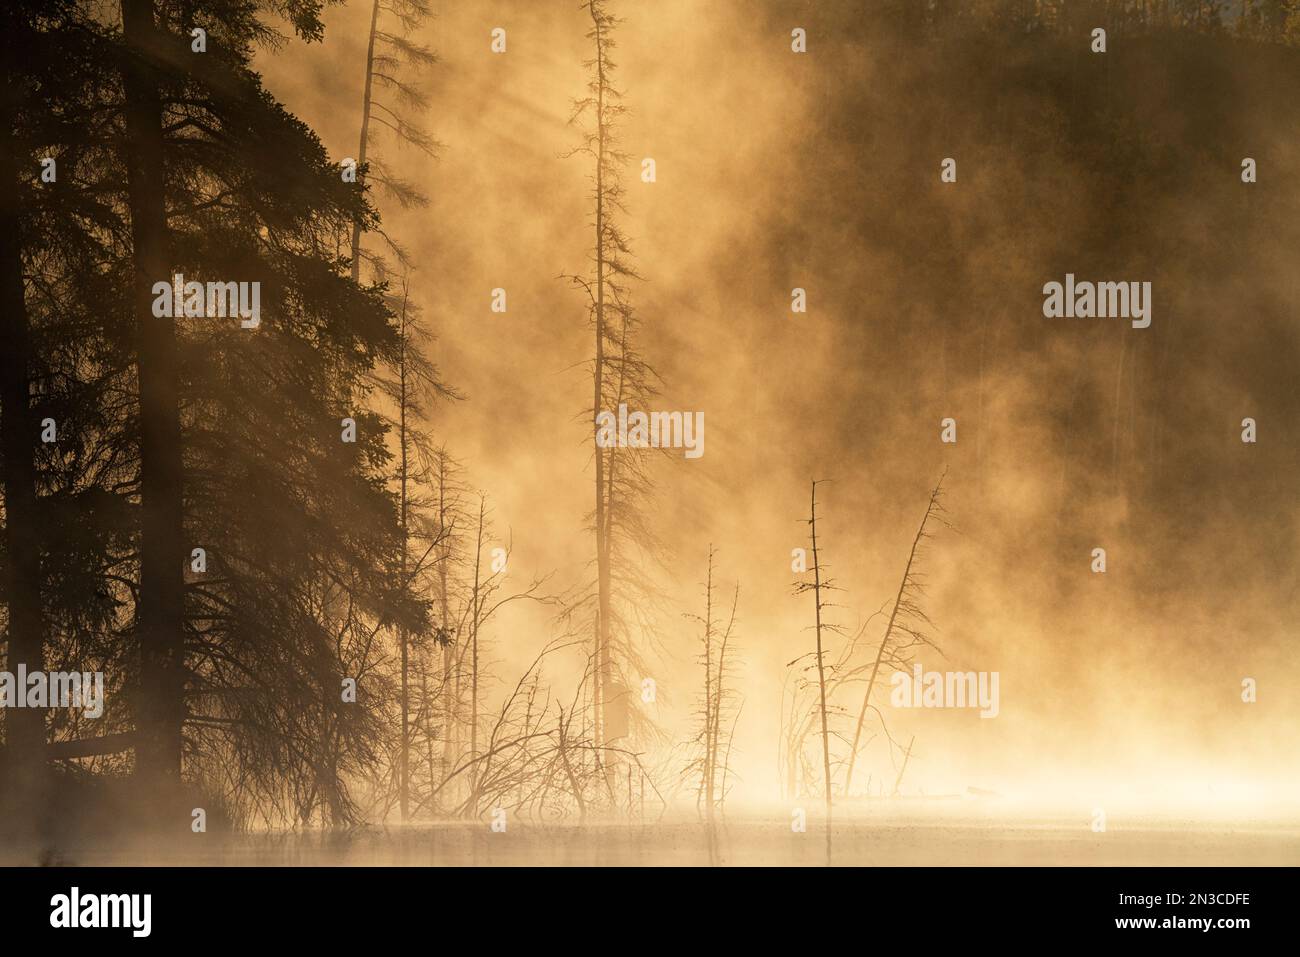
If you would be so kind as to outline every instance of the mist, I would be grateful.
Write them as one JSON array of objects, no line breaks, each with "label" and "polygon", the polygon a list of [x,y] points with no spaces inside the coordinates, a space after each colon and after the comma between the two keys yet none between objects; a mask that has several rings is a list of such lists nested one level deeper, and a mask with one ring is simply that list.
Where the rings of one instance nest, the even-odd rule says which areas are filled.
[{"label": "mist", "polygon": [[[388,724],[379,770],[357,768],[345,786],[367,823],[396,822],[401,775],[429,776],[407,822],[488,821],[508,794],[533,793],[524,770],[489,801],[438,778],[463,759],[476,767],[543,656],[535,685],[596,758],[589,783],[555,783],[569,818],[693,820],[715,808],[784,829],[794,807],[816,815],[824,798],[847,822],[927,813],[1051,820],[1086,835],[1100,808],[1114,821],[1294,821],[1299,668],[1289,647],[1297,616],[1299,291],[1294,265],[1300,160],[1292,139],[1300,55],[1289,36],[1225,3],[1219,15],[1138,12],[1136,3],[611,1],[610,61],[621,108],[607,158],[622,186],[600,209],[619,229],[617,306],[645,380],[643,409],[702,417],[702,456],[675,448],[604,451],[592,445],[593,321],[597,199],[588,112],[573,115],[593,79],[592,9],[573,0],[456,0],[388,30],[437,54],[403,77],[420,95],[373,118],[366,149],[396,188],[361,179],[381,223],[363,233],[360,282],[385,282],[391,314],[417,316],[440,386],[409,420],[457,462],[468,524],[439,560],[467,583],[502,548],[501,608],[479,625],[479,585],[472,597],[474,717],[441,704],[410,719],[429,755],[395,758]],[[357,161],[374,7],[356,1],[325,8],[320,41],[256,44],[249,63],[269,94],[316,135],[331,165]],[[638,464],[602,507],[630,515],[614,537],[612,684],[600,684],[600,580],[592,485],[601,459]],[[894,705],[890,694],[913,669],[996,679],[997,707]],[[1135,283],[1125,316],[1050,313],[1048,285]],[[472,636],[414,650],[433,681]],[[239,800],[230,809],[240,828],[280,827],[293,815],[249,810]],[[394,397],[378,388],[369,399],[390,425],[377,444],[397,456]],[[703,643],[731,624],[722,673]],[[817,715],[817,641],[831,690]],[[401,132],[404,116],[417,116],[425,146]],[[810,501],[815,487],[817,562],[811,558]],[[438,605],[428,578],[409,600]],[[725,782],[701,804],[709,767]],[[374,616],[383,636],[402,612]],[[480,493],[487,522],[472,543]]]}]

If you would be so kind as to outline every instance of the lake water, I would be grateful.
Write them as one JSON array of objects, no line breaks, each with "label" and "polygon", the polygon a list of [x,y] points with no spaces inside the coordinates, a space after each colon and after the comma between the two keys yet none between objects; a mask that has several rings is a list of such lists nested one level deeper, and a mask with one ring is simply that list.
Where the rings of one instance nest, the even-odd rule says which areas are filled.
[{"label": "lake water", "polygon": [[[543,825],[507,820],[505,832],[494,832],[486,821],[361,828],[347,833],[299,832],[228,835],[196,834],[168,844],[65,847],[45,861],[80,865],[153,864],[208,865],[591,866],[662,865],[822,866],[827,860],[823,822],[810,815],[805,833],[794,833],[786,809],[769,814],[733,815],[718,823],[713,832],[694,819]],[[925,865],[1300,865],[1300,822],[1166,819],[1110,819],[1105,833],[1094,833],[1087,818],[938,808],[849,814],[835,820],[830,860],[837,865],[874,866]]]}]

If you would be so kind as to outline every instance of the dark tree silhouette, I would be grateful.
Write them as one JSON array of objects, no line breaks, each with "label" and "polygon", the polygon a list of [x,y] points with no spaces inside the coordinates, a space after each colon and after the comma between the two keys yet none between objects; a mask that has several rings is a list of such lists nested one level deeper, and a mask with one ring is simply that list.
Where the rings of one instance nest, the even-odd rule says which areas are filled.
[{"label": "dark tree silhouette", "polygon": [[568,155],[584,155],[592,160],[593,249],[591,274],[564,277],[586,292],[594,336],[591,415],[595,472],[593,520],[596,549],[596,581],[592,597],[594,681],[592,687],[592,732],[598,760],[605,747],[641,731],[653,735],[653,728],[642,717],[628,689],[644,667],[642,652],[633,636],[648,624],[641,614],[655,600],[640,562],[656,554],[658,540],[642,513],[650,488],[648,450],[601,445],[599,417],[602,412],[615,414],[623,403],[630,409],[646,408],[654,395],[657,375],[637,347],[639,321],[630,299],[630,283],[639,277],[632,264],[629,242],[616,219],[626,211],[621,169],[629,159],[618,147],[618,125],[626,109],[614,80],[613,31],[619,22],[602,0],[589,0],[584,6],[592,24],[586,38],[593,43],[594,55],[584,64],[590,72],[587,96],[575,101],[570,123],[587,120],[582,143]]}]

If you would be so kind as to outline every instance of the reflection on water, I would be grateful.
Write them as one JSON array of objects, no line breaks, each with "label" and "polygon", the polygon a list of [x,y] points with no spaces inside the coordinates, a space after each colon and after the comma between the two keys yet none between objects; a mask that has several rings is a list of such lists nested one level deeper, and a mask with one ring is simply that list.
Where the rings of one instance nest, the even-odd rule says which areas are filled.
[{"label": "reflection on water", "polygon": [[[493,832],[487,823],[443,823],[361,829],[345,833],[262,833],[227,836],[204,834],[166,845],[125,845],[66,847],[41,854],[43,862],[82,865],[114,864],[492,866],[544,865],[549,866],[821,866],[827,861],[823,823],[810,817],[806,833],[794,833],[786,815],[734,817],[710,829],[695,821],[542,825],[511,821],[504,833]],[[1093,833],[1086,819],[962,815],[930,813],[837,820],[832,833],[832,861],[838,865],[881,866],[924,865],[1300,865],[1300,824],[1175,820],[1112,821],[1105,833]]]}]

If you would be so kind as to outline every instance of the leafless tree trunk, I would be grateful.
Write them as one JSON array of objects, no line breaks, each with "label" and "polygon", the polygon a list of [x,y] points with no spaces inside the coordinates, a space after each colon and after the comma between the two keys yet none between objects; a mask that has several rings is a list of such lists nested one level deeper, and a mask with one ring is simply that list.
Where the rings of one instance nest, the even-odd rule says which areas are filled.
[{"label": "leafless tree trunk", "polygon": [[[875,685],[882,663],[889,661],[893,651],[892,641],[896,625],[900,622],[900,611],[905,617],[909,614],[920,615],[919,608],[912,602],[910,593],[917,587],[914,569],[919,547],[926,535],[927,525],[941,508],[940,501],[942,477],[931,492],[925,513],[914,537],[910,552],[886,629],[881,641],[868,679],[856,725],[850,753],[845,785],[845,795],[849,793],[865,716],[869,706],[871,693]],[[920,638],[914,631],[908,631],[915,638]]]},{"label": "leafless tree trunk", "polygon": [[713,824],[714,804],[714,793],[715,729],[712,637],[713,633],[712,610],[714,550],[710,544],[706,580],[706,611],[704,619],[704,649],[705,671],[704,724],[705,749],[703,770],[706,813],[708,822]]},{"label": "leafless tree trunk", "polygon": [[443,774],[448,773],[455,759],[456,739],[459,717],[459,688],[456,673],[456,649],[450,625],[449,566],[452,556],[450,482],[448,457],[445,450],[440,450],[437,457],[438,515],[440,550],[438,565],[438,596],[440,623],[443,641],[443,674],[442,678],[443,714]]},{"label": "leafless tree trunk", "polygon": [[815,480],[811,483],[810,528],[814,578],[813,590],[815,601],[815,624],[820,723],[821,731],[826,813],[826,845],[828,860],[831,852],[831,833],[833,800],[832,795],[832,779],[830,761],[830,746],[827,711],[826,683],[822,629],[822,585],[816,522],[816,487],[819,481]]},{"label": "leafless tree trunk", "polygon": [[[479,712],[479,629],[481,618],[481,557],[485,511],[485,499],[480,495],[473,583],[471,599],[471,620],[470,624],[471,660],[470,754],[472,758],[478,756]],[[471,777],[471,791],[477,793],[477,770]]]},{"label": "leafless tree trunk", "polygon": [[915,739],[915,735],[913,735],[905,752],[903,762],[895,781],[892,794],[896,796],[899,792],[899,788],[908,763],[911,755]]},{"label": "leafless tree trunk", "polygon": [[[605,18],[596,1],[589,0],[588,8],[593,23],[596,51],[596,140],[595,237],[594,252],[596,271],[595,294],[595,353],[593,379],[593,417],[598,416],[602,406],[603,392],[605,323],[606,213],[605,177],[606,151],[606,117],[605,113],[606,79]],[[605,453],[597,439],[599,427],[593,418],[593,447],[595,454],[595,509],[598,605],[596,621],[596,679],[593,687],[596,743],[604,744],[610,681],[609,664],[611,585],[607,507],[607,491],[605,487]]]},{"label": "leafless tree trunk", "polygon": [[183,519],[183,480],[176,335],[173,319],[152,315],[153,283],[169,278],[168,229],[162,186],[164,178],[161,94],[148,66],[149,58],[162,56],[163,39],[155,22],[154,0],[122,0],[123,39],[139,54],[124,69],[127,181],[134,263],[133,300],[138,332],[142,530],[140,564],[140,590],[137,623],[141,660],[139,720],[144,737],[136,756],[136,770],[147,782],[180,782],[184,712],[184,597],[183,564],[186,555]]},{"label": "leafless tree trunk", "polygon": [[[366,71],[364,85],[362,122],[360,131],[357,161],[358,167],[364,166],[366,160],[371,113],[376,39],[378,19],[380,10],[380,0],[373,0],[371,19],[368,38]],[[358,221],[353,224],[351,240],[351,277],[354,282],[359,282],[362,223]],[[362,174],[358,173],[358,183],[363,182]]]},{"label": "leafless tree trunk", "polygon": [[[403,280],[403,299],[400,317],[400,336],[398,370],[399,378],[398,410],[399,414],[399,472],[400,580],[404,590],[408,585],[408,552],[410,545],[408,495],[409,465],[409,446],[407,430],[408,394],[407,363],[409,289]],[[399,758],[399,819],[404,822],[408,819],[410,792],[409,759],[411,743],[409,719],[410,712],[409,691],[410,668],[408,635],[405,625],[399,625],[400,670],[401,750]]]}]

